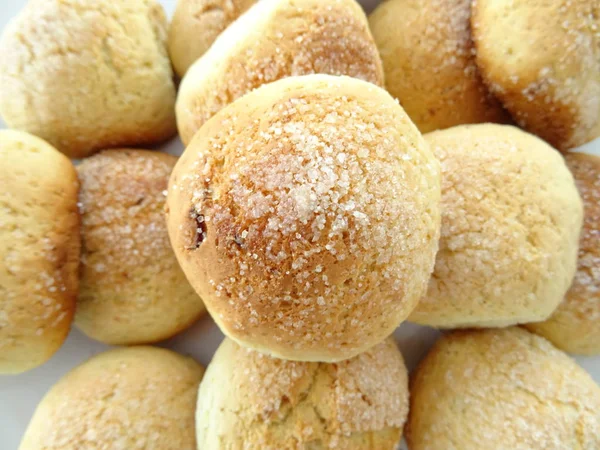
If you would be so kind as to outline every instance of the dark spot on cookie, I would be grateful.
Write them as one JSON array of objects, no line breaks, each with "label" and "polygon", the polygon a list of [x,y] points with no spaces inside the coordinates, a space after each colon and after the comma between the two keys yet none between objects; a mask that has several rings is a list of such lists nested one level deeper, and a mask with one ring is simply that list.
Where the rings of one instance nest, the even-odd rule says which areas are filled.
[{"label": "dark spot on cookie", "polygon": [[234,243],[241,247],[244,243],[244,239],[239,235],[236,233],[234,237]]},{"label": "dark spot on cookie", "polygon": [[191,238],[192,241],[190,245],[185,248],[192,250],[199,248],[202,243],[207,237],[207,229],[204,215],[199,213],[195,210],[191,210],[189,215],[192,220],[191,227],[193,232]]},{"label": "dark spot on cookie", "polygon": [[196,231],[195,248],[198,248],[207,236],[207,229],[205,220],[203,215],[199,214],[195,219],[197,226]]}]

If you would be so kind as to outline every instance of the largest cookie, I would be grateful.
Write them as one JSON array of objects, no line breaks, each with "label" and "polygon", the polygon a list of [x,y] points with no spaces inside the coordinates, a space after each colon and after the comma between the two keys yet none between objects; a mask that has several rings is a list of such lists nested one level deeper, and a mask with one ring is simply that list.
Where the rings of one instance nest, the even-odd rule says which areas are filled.
[{"label": "largest cookie", "polygon": [[160,5],[154,0],[32,0],[6,28],[0,42],[0,114],[9,126],[40,136],[69,156],[80,158],[102,148],[150,143],[170,137],[175,131],[173,75],[166,48],[166,18]]},{"label": "largest cookie", "polygon": [[433,266],[439,231],[439,166],[425,142],[402,108],[380,87],[354,78],[319,75],[289,78],[265,85],[224,108],[201,128],[174,169],[169,185],[167,222],[172,245],[186,275],[223,331],[239,343],[286,359],[332,361],[349,358],[383,340],[407,317],[423,293]]},{"label": "largest cookie", "polygon": [[357,77],[383,86],[383,71],[377,49],[369,30],[367,20],[359,4],[353,0],[265,0],[257,3],[225,30],[206,53],[189,69],[181,84],[176,107],[178,128],[182,140],[187,144],[201,125],[219,110],[237,98],[259,86],[288,76],[319,73]]},{"label": "largest cookie", "polygon": [[67,158],[42,140],[22,132],[2,130],[0,134],[0,361],[0,373],[18,373],[40,365],[52,356],[62,344],[69,331],[75,308],[80,243],[77,204],[78,182],[74,167]]},{"label": "largest cookie", "polygon": [[473,5],[472,20],[473,34],[477,51],[477,63],[490,89],[503,103],[522,127],[541,137],[560,150],[567,150],[592,140],[600,135],[600,3],[596,0],[474,0]]}]

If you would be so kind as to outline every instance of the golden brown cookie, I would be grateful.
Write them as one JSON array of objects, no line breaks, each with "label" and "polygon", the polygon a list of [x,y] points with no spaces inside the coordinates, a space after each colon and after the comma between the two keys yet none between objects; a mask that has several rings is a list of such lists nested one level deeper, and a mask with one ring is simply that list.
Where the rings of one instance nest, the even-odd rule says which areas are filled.
[{"label": "golden brown cookie", "polygon": [[261,0],[224,31],[205,55],[193,64],[182,81],[178,95],[176,107],[178,129],[183,142],[187,145],[200,127],[219,110],[241,96],[262,85],[285,77],[317,73],[353,76],[383,86],[383,71],[377,48],[370,33],[365,15],[359,4],[354,0]]},{"label": "golden brown cookie", "polygon": [[558,347],[569,352],[589,355],[600,354],[600,157],[579,153],[571,153],[566,156],[566,162],[574,176],[584,204],[584,223],[580,241],[577,271],[573,283],[564,300],[550,318],[544,322],[529,324],[528,328],[546,338]]},{"label": "golden brown cookie", "polygon": [[198,386],[204,371],[194,360],[165,349],[144,346],[111,350],[95,356],[64,375],[48,392],[38,406],[31,420],[18,450],[83,449],[90,450],[121,449],[176,450],[197,450],[194,429],[194,416]]},{"label": "golden brown cookie", "polygon": [[426,135],[426,139],[442,166],[442,226],[439,252],[427,293],[410,317],[411,321],[440,328],[495,327],[543,320],[549,316],[562,300],[572,281],[576,268],[578,243],[583,213],[582,203],[572,176],[559,153],[540,139],[514,127],[489,124],[460,126]]},{"label": "golden brown cookie", "polygon": [[202,302],[188,282],[178,264],[169,242],[164,216],[164,205],[169,176],[178,158],[168,154],[143,150],[107,150],[87,159],[77,168],[81,183],[82,236],[83,240],[81,281],[76,318],[76,325],[87,335],[105,343],[123,345],[156,342],[170,337],[191,325],[205,311]]},{"label": "golden brown cookie", "polygon": [[334,364],[297,362],[276,359],[242,347],[228,338],[222,343],[209,366],[199,391],[196,418],[198,448],[205,450],[240,449],[282,450],[286,449],[393,450],[399,443],[408,411],[408,377],[402,356],[394,341],[390,338],[354,358]]},{"label": "golden brown cookie", "polygon": [[175,93],[172,71],[166,48],[167,24],[163,8],[154,0],[30,0],[20,14],[11,21],[4,31],[0,43],[0,115],[9,126],[40,136],[70,157],[82,158],[102,148],[154,143],[170,137],[176,132],[174,111]]},{"label": "golden brown cookie", "polygon": [[546,340],[517,327],[507,329],[452,332],[442,337],[418,367],[411,380],[410,412],[406,430],[407,446],[412,450],[450,449],[473,450],[477,449],[516,450],[545,449],[552,450],[600,448],[600,388],[587,373],[565,354],[555,348]]},{"label": "golden brown cookie", "polygon": [[226,107],[203,126],[178,163],[171,177],[168,199],[168,230],[176,254],[188,277],[221,329],[238,343],[288,360],[334,361],[349,358],[375,345],[388,335],[407,317],[424,292],[433,266],[439,233],[439,166],[422,137],[400,106],[382,88],[354,78],[318,75],[289,78],[265,85]]},{"label": "golden brown cookie", "polygon": [[600,136],[600,3],[596,0],[474,0],[472,20],[473,34],[476,46],[477,63],[489,88],[502,102],[521,126],[563,151],[579,146]]},{"label": "golden brown cookie", "polygon": [[183,77],[190,66],[207,51],[221,32],[258,0],[178,0],[169,29],[168,46],[170,57],[175,70],[179,77]]},{"label": "golden brown cookie", "polygon": [[383,63],[387,91],[398,99],[405,110],[422,132],[427,132],[463,124],[487,122],[507,122],[507,114],[487,90],[476,67],[470,28],[471,0],[390,0],[381,3],[369,17],[369,23]]},{"label": "golden brown cookie", "polygon": [[67,158],[41,139],[23,132],[0,129],[0,373],[20,373],[38,366],[45,362],[59,349],[69,332],[75,308],[80,244],[77,204],[78,181],[74,167]]}]

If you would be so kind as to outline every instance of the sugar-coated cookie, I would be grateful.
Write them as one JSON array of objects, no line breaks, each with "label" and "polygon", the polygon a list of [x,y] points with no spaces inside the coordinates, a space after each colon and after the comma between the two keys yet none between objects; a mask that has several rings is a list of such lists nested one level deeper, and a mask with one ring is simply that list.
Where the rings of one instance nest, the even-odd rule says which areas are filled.
[{"label": "sugar-coated cookie", "polygon": [[354,78],[323,75],[290,77],[264,86],[235,101],[204,124],[179,161],[171,177],[167,205],[168,230],[176,254],[187,276],[224,332],[239,343],[287,360],[334,361],[349,358],[375,345],[388,335],[407,317],[425,291],[434,262],[439,234],[439,165],[420,133],[396,101],[379,86]]}]

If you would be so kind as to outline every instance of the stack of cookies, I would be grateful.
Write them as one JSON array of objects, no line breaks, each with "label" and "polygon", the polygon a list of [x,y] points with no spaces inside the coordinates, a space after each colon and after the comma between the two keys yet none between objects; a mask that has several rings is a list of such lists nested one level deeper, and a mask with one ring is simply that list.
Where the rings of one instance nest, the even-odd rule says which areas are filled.
[{"label": "stack of cookies", "polygon": [[[600,354],[600,157],[568,151],[600,136],[600,8],[594,0],[529,2],[482,0],[386,0],[368,18],[355,0],[179,0],[171,26],[156,0],[32,0],[4,31],[0,44],[0,114],[11,129],[0,132],[0,373],[21,373],[45,363],[61,346],[73,323],[90,338],[122,347],[100,354],[66,374],[39,403],[19,450],[140,449],[172,450],[304,449],[381,450],[398,448],[404,434],[409,449],[600,449],[600,387],[561,350],[588,355]],[[206,371],[192,359],[152,346],[190,327],[207,311],[226,337]],[[391,334],[405,321],[447,330],[410,378]],[[180,158],[147,148],[171,138],[177,131],[186,148]]]}]

